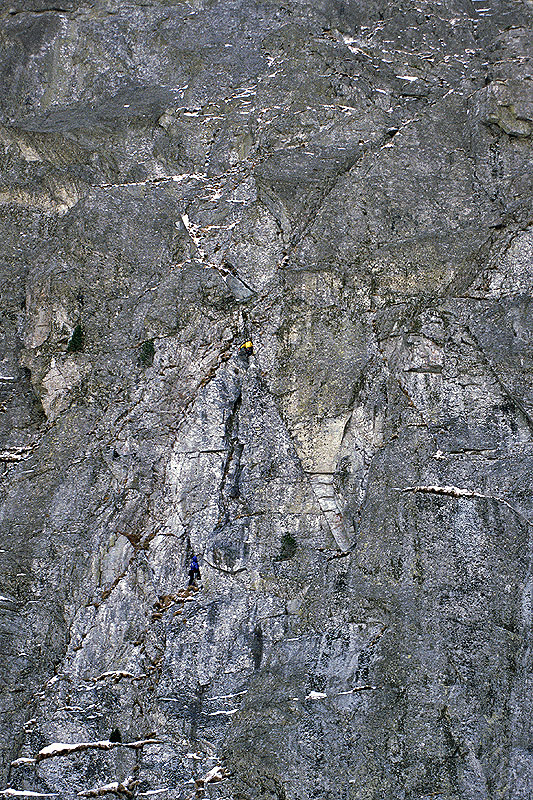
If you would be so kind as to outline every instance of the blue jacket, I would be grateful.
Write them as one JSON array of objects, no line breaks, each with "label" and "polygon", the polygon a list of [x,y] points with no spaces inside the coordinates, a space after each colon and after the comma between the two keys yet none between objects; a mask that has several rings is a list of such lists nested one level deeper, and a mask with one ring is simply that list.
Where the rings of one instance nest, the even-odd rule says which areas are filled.
[{"label": "blue jacket", "polygon": [[194,556],[191,561],[190,568],[190,570],[194,571],[199,570],[199,565],[198,560],[196,556]]}]

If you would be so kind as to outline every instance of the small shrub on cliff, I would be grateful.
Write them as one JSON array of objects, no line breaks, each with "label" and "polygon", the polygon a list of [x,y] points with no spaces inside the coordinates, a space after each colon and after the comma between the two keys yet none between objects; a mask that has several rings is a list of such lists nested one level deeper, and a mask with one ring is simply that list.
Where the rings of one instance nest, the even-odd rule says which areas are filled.
[{"label": "small shrub on cliff", "polygon": [[152,366],[154,360],[155,350],[154,342],[152,339],[146,341],[141,344],[139,354],[139,361],[143,367],[147,367]]},{"label": "small shrub on cliff", "polygon": [[286,533],[283,537],[281,541],[281,546],[279,555],[276,557],[276,561],[280,561],[287,560],[291,559],[294,555],[296,551],[297,547],[297,543],[290,533]]},{"label": "small shrub on cliff", "polygon": [[82,328],[80,324],[75,327],[70,339],[68,343],[66,352],[69,353],[79,352],[83,350],[84,342],[84,336]]}]

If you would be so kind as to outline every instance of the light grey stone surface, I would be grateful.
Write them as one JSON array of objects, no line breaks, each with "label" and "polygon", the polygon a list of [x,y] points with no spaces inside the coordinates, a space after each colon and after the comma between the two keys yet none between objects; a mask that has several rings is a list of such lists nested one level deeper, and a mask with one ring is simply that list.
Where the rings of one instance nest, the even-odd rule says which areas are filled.
[{"label": "light grey stone surface", "polygon": [[[254,800],[531,800],[533,789],[531,598],[533,423],[531,294],[533,289],[531,4],[520,0],[394,2],[226,0],[12,1],[2,6],[0,37],[0,297],[0,507],[1,793],[74,797]],[[200,555],[203,588],[185,592],[191,553]],[[252,357],[238,350],[248,337],[255,343]]]}]

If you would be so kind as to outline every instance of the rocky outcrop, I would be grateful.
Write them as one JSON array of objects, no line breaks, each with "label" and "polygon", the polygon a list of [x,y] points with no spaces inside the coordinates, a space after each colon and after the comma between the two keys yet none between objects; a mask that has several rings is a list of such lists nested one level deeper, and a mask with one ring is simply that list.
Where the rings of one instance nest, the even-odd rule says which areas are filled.
[{"label": "rocky outcrop", "polygon": [[[384,3],[217,0],[88,3],[14,0],[2,13],[0,92],[1,225],[0,462],[2,471],[0,588],[2,796],[251,800],[529,800],[533,793],[531,663],[532,367],[531,8],[525,1]],[[191,553],[200,555],[202,587],[186,589]]]}]

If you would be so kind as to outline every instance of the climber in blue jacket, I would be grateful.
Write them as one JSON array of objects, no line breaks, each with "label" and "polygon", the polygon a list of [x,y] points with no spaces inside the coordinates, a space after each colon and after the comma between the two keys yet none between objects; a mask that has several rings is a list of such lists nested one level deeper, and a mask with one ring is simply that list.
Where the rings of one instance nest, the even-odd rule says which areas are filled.
[{"label": "climber in blue jacket", "polygon": [[191,560],[189,571],[189,581],[188,585],[192,587],[195,583],[196,579],[200,582],[201,578],[198,560],[196,555],[194,555]]}]

